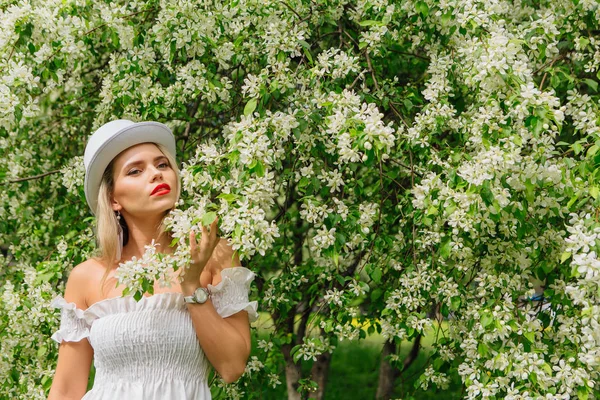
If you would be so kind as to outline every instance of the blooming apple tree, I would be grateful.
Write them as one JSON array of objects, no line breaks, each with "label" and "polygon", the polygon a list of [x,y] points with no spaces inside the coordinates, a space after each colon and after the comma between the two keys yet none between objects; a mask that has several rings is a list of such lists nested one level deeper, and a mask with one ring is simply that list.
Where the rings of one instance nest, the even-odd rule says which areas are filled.
[{"label": "blooming apple tree", "polygon": [[[381,397],[408,397],[425,390],[445,391],[455,382],[465,398],[597,398],[600,373],[600,216],[598,84],[600,63],[599,8],[597,1],[439,1],[343,0],[262,2],[249,0],[192,2],[164,0],[124,1],[0,1],[0,149],[4,162],[0,167],[0,255],[3,292],[0,301],[0,398],[46,398],[58,352],[49,337],[58,325],[58,314],[48,308],[51,298],[62,292],[70,269],[94,252],[93,221],[83,197],[83,151],[90,133],[113,118],[167,122],[176,135],[183,187],[182,198],[167,220],[179,250],[165,258],[150,244],[144,259],[121,264],[119,276],[137,298],[169,269],[189,263],[188,231],[219,216],[221,230],[257,277],[252,294],[275,328],[265,340],[253,329],[255,350],[241,379],[232,385],[216,379],[212,388],[216,398],[259,398],[262,388],[286,385],[288,398],[323,397],[331,354],[341,340],[355,341],[380,333],[386,341],[383,363],[401,375],[413,360],[399,357],[400,343],[411,340],[417,352],[421,336],[434,335],[432,349],[414,387],[379,381]],[[302,374],[302,363],[312,364],[311,375]]]}]

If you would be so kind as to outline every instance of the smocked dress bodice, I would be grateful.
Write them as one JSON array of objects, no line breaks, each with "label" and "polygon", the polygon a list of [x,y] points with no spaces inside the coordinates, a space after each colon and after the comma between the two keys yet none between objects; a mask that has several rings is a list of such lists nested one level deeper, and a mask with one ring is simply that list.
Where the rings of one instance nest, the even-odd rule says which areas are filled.
[{"label": "smocked dress bodice", "polygon": [[[61,309],[61,327],[52,337],[57,343],[88,339],[94,351],[95,378],[93,387],[81,400],[113,400],[117,399],[146,400],[172,399],[176,400],[199,399],[212,399],[207,381],[210,365],[201,348],[190,316],[181,293],[169,292],[146,297],[137,302],[132,296],[111,298],[97,302],[85,310],[77,309],[74,303],[68,303],[59,295],[53,300],[52,306]],[[255,273],[244,267],[225,268],[221,273],[222,280],[217,286],[208,285],[213,305],[220,316],[226,318],[240,311],[247,311],[251,323],[258,318],[256,301],[248,302],[248,292]]]}]

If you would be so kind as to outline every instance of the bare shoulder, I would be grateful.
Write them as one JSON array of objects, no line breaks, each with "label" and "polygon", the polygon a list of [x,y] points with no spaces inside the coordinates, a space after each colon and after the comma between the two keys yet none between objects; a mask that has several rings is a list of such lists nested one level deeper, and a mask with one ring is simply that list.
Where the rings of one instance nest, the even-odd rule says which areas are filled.
[{"label": "bare shoulder", "polygon": [[97,280],[100,280],[103,273],[103,266],[97,261],[93,259],[89,259],[74,267],[71,271],[68,278],[65,290],[65,300],[69,302],[75,302],[78,308],[84,309],[88,307],[87,294],[92,283]]},{"label": "bare shoulder", "polygon": [[88,283],[92,281],[99,276],[101,277],[105,271],[105,267],[98,261],[92,258],[91,258],[74,267],[70,274],[69,279],[73,279],[81,283]]}]

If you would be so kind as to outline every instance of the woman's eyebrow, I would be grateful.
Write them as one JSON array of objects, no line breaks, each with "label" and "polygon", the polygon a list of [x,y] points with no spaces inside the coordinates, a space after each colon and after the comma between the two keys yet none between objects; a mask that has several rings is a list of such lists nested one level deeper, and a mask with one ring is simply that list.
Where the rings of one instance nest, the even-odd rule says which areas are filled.
[{"label": "woman's eyebrow", "polygon": [[[136,165],[141,164],[145,161],[141,160],[137,160],[139,161],[134,161],[127,164],[122,168],[124,169],[128,169],[126,168]],[[161,156],[157,156],[153,161],[155,162],[163,158],[168,160],[166,156],[162,155]]]}]

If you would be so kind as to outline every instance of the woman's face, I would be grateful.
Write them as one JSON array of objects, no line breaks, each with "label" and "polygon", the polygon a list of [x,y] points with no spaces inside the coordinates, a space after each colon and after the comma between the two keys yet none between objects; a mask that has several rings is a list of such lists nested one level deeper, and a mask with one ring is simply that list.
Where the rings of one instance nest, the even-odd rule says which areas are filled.
[{"label": "woman's face", "polygon": [[[168,160],[154,143],[143,143],[130,147],[122,152],[116,157],[113,170],[114,188],[112,199],[113,209],[132,215],[157,214],[173,208],[177,199],[177,176]],[[160,190],[152,194],[156,187],[161,184],[167,184],[171,190]]]}]

